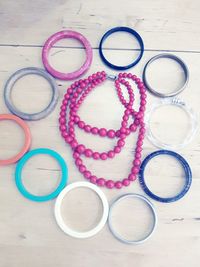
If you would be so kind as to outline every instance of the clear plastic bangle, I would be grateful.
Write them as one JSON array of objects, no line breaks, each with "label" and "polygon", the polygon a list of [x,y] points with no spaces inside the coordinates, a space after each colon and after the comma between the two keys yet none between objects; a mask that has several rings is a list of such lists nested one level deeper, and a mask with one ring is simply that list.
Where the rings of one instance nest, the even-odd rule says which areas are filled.
[{"label": "clear plastic bangle", "polygon": [[[198,125],[197,121],[197,117],[193,110],[188,106],[187,106],[185,102],[177,98],[166,98],[154,104],[151,109],[146,115],[146,119],[147,137],[151,143],[157,147],[170,150],[177,150],[181,149],[191,142],[197,130],[197,125]],[[189,131],[183,142],[176,144],[171,145],[173,144],[166,143],[162,141],[155,136],[151,130],[150,123],[151,118],[153,113],[160,107],[164,105],[173,105],[177,106],[181,108],[186,112],[189,117],[190,121],[190,124]]]}]

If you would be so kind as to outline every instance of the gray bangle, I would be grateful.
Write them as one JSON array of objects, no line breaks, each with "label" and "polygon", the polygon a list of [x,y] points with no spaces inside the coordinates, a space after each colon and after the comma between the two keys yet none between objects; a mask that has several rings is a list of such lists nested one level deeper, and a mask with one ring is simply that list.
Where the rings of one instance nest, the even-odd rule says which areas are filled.
[{"label": "gray bangle", "polygon": [[[115,201],[111,204],[108,218],[108,222],[109,228],[112,234],[120,241],[126,244],[131,244],[135,245],[140,244],[147,240],[151,236],[154,231],[157,224],[157,217],[156,212],[152,203],[145,197],[141,195],[132,193],[128,193],[121,196],[114,200]],[[151,229],[147,235],[143,238],[139,240],[129,240],[125,239],[114,230],[112,223],[112,212],[115,205],[126,198],[136,198],[140,199],[145,202],[149,207],[150,208],[153,215],[153,225]]]},{"label": "gray bangle", "polygon": [[[189,71],[185,63],[178,57],[172,54],[163,53],[155,56],[149,60],[146,64],[144,68],[143,75],[143,80],[146,87],[151,93],[158,97],[163,97],[161,98],[167,97],[171,97],[175,96],[183,91],[187,84],[189,79]],[[182,87],[177,89],[175,92],[169,93],[164,94],[159,92],[150,85],[147,79],[147,69],[151,63],[160,58],[168,58],[174,60],[178,63],[179,63],[182,68],[184,72],[185,77],[185,81]]]},{"label": "gray bangle", "polygon": [[[39,68],[31,67],[27,67],[29,68],[24,68],[17,71],[13,74],[10,77],[7,81],[4,88],[4,97],[5,103],[8,108],[12,113],[25,120],[39,120],[45,117],[53,111],[57,103],[58,99],[58,93],[57,86],[55,80],[44,70]],[[13,87],[17,80],[21,78],[26,75],[30,75],[28,74],[34,74],[39,75],[43,77],[50,83],[52,91],[52,97],[51,101],[47,107],[43,110],[41,112],[30,114],[22,112],[14,105],[12,100],[11,95]]]}]

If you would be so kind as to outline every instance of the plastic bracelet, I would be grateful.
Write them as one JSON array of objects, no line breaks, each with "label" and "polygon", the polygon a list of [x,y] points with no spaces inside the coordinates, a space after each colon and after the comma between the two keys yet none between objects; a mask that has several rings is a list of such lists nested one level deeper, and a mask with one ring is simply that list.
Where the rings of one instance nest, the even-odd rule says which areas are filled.
[{"label": "plastic bracelet", "polygon": [[[155,209],[152,203],[145,197],[141,195],[137,194],[130,193],[121,196],[114,200],[115,201],[111,204],[110,209],[108,220],[108,222],[109,228],[112,234],[120,241],[126,244],[131,244],[135,245],[140,244],[144,242],[148,239],[150,238],[150,237],[153,233],[157,224],[157,217]],[[153,225],[149,233],[143,238],[139,240],[128,240],[122,237],[121,236],[121,235],[116,232],[112,224],[112,213],[113,209],[118,203],[127,198],[137,198],[145,202],[149,207],[150,208],[153,215]]]},{"label": "plastic bracelet", "polygon": [[[177,150],[181,149],[191,142],[197,130],[197,124],[198,126],[197,118],[195,114],[192,109],[185,104],[186,103],[181,100],[176,98],[166,98],[154,104],[151,109],[146,115],[146,119],[145,117],[146,123],[147,133],[147,137],[151,143],[157,147],[165,149],[173,150]],[[155,110],[164,105],[174,105],[183,109],[188,115],[190,119],[190,123],[189,132],[184,141],[178,144],[174,145],[173,145],[163,142],[156,137],[152,132],[150,125],[150,121],[151,117]]]},{"label": "plastic bracelet", "polygon": [[[160,150],[152,153],[145,158],[141,165],[139,175],[139,181],[142,188],[147,195],[153,199],[160,202],[164,202],[167,203],[176,201],[182,198],[188,191],[191,185],[192,179],[192,173],[189,165],[185,159],[180,155],[179,154],[172,151],[164,150]],[[185,183],[184,187],[180,193],[173,197],[168,197],[166,198],[160,197],[151,192],[147,186],[144,178],[144,174],[145,168],[148,162],[153,158],[160,155],[167,155],[171,156],[175,158],[179,161],[183,168],[185,173]]]},{"label": "plastic bracelet", "polygon": [[[17,71],[9,78],[5,85],[4,92],[4,97],[6,105],[11,112],[16,115],[25,120],[39,120],[45,117],[53,111],[57,103],[58,99],[58,93],[57,86],[54,79],[48,74],[45,70],[33,67],[28,67],[30,68],[24,68]],[[13,87],[17,80],[21,78],[26,75],[31,75],[29,74],[39,75],[46,79],[49,83],[50,83],[53,94],[52,93],[52,98],[50,103],[43,111],[36,113],[31,114],[22,112],[13,104],[11,97],[11,95]]]},{"label": "plastic bracelet", "polygon": [[[68,169],[66,164],[63,158],[56,152],[50,149],[44,148],[40,148],[28,152],[18,163],[16,167],[15,177],[16,185],[18,189],[22,195],[30,200],[38,202],[42,202],[50,200],[56,197],[62,190],[66,185],[68,178]],[[37,196],[32,194],[27,191],[22,182],[22,170],[27,161],[32,157],[39,154],[43,154],[48,155],[56,159],[60,166],[62,171],[62,175],[61,180],[58,186],[52,193],[42,196]]]},{"label": "plastic bracelet", "polygon": [[[91,46],[88,40],[81,34],[77,32],[68,30],[64,30],[56,33],[49,37],[47,41],[45,43],[42,52],[42,57],[43,63],[47,71],[53,76],[61,80],[70,80],[75,79],[79,77],[85,73],[89,68],[92,62],[93,55]],[[51,66],[48,60],[49,51],[56,42],[65,38],[72,38],[76,39],[81,42],[84,47],[85,47],[86,53],[86,60],[84,64],[77,71],[69,73],[63,73],[56,70]]]},{"label": "plastic bracelet", "polygon": [[9,159],[4,160],[0,160],[0,166],[7,165],[9,165],[15,163],[27,152],[30,147],[31,143],[31,133],[29,128],[27,124],[22,120],[18,117],[11,114],[0,114],[0,121],[5,120],[10,120],[16,122],[23,130],[24,131],[25,139],[24,145],[21,151],[15,156]]},{"label": "plastic bracelet", "polygon": [[[99,53],[102,60],[106,65],[113,69],[118,70],[125,70],[130,68],[136,65],[141,59],[143,55],[144,50],[144,46],[143,41],[141,37],[137,32],[130,28],[126,27],[115,27],[106,32],[103,36],[100,42],[99,47]],[[136,60],[130,64],[126,66],[121,66],[115,65],[109,62],[105,57],[103,53],[103,44],[106,39],[113,33],[115,33],[116,32],[126,32],[132,34],[137,40],[140,46],[140,53]]]},{"label": "plastic bracelet", "polygon": [[[107,199],[103,191],[93,184],[92,184],[88,182],[76,182],[67,186],[59,195],[56,201],[55,206],[55,217],[57,222],[59,226],[64,232],[70,236],[77,238],[88,238],[93,236],[99,232],[104,226],[107,220],[109,208],[108,204]],[[85,232],[79,232],[72,229],[67,226],[64,221],[61,215],[61,208],[62,202],[66,195],[72,190],[76,188],[79,188],[82,187],[90,189],[94,191],[99,197],[102,202],[103,209],[103,213],[102,217],[97,226],[90,230]]]},{"label": "plastic bracelet", "polygon": [[[149,60],[146,64],[144,68],[143,75],[143,80],[147,89],[153,94],[158,97],[164,97],[162,98],[168,97],[172,97],[182,92],[186,86],[188,82],[189,78],[189,71],[185,63],[178,57],[172,54],[163,53],[155,56]],[[147,79],[147,70],[149,66],[150,65],[155,61],[161,58],[168,58],[174,60],[178,63],[179,63],[182,68],[184,72],[185,77],[185,81],[182,87],[177,89],[175,92],[167,93],[161,93],[159,92],[150,85]]]}]

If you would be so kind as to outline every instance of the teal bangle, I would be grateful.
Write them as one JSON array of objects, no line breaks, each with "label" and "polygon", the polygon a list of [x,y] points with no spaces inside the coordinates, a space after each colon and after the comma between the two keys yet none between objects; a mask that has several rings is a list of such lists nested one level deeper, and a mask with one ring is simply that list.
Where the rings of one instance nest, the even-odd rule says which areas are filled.
[{"label": "teal bangle", "polygon": [[[25,197],[33,201],[40,202],[42,202],[50,200],[56,197],[62,190],[66,185],[67,184],[68,176],[68,169],[66,164],[63,158],[56,152],[50,149],[44,148],[40,148],[38,149],[32,150],[27,153],[18,163],[16,167],[15,178],[16,185],[21,194]],[[47,195],[41,196],[34,195],[27,191],[22,182],[22,170],[27,161],[33,156],[40,154],[45,154],[50,156],[56,159],[58,162],[60,166],[62,171],[62,175],[60,183],[56,189],[51,193]]]}]

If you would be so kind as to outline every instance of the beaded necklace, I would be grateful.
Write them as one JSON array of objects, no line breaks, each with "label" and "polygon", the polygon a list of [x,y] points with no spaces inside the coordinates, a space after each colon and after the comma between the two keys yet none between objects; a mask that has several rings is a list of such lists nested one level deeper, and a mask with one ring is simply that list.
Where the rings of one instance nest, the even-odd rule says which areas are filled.
[{"label": "beaded necklace", "polygon": [[[93,74],[85,79],[74,82],[67,90],[67,91],[62,102],[59,120],[60,130],[61,134],[65,141],[67,143],[71,146],[73,153],[73,158],[75,159],[75,163],[78,169],[84,176],[89,181],[100,186],[105,186],[108,188],[115,188],[119,189],[123,186],[128,186],[130,182],[135,180],[140,168],[142,147],[145,131],[144,116],[146,101],[146,90],[142,81],[136,76],[129,73],[120,73],[117,77],[113,76],[108,76],[104,71]],[[115,87],[120,101],[125,108],[121,123],[121,127],[118,130],[101,128],[91,126],[80,119],[80,118],[77,114],[79,108],[84,100],[93,89],[104,82],[108,78],[115,80]],[[84,156],[88,158],[92,158],[95,160],[106,160],[110,158],[114,158],[116,154],[120,153],[125,144],[126,137],[137,130],[139,127],[139,132],[135,152],[135,157],[131,171],[127,178],[120,181],[107,180],[103,178],[98,178],[89,171],[83,163],[81,157]],[[100,153],[84,146],[83,144],[79,144],[76,138],[75,129],[75,125],[89,134],[98,135],[101,137],[117,138],[117,142],[113,149],[111,150]],[[129,79],[135,82],[140,93],[140,104],[139,111],[133,110],[134,98],[133,90],[128,80]],[[123,96],[120,85],[124,85],[127,89],[129,96],[129,101],[127,102]],[[128,121],[131,116],[133,118],[133,122],[128,126]],[[69,111],[68,121],[67,119],[67,107]]]}]

